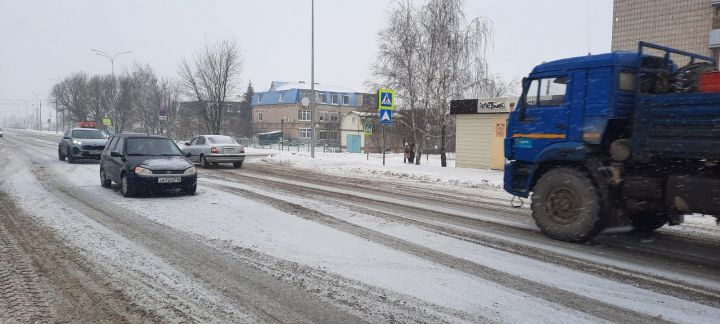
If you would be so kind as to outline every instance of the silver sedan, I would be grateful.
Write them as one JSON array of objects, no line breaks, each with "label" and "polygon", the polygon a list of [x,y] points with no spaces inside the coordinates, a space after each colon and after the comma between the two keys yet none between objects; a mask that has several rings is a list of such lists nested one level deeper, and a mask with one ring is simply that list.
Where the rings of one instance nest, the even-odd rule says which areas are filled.
[{"label": "silver sedan", "polygon": [[185,142],[182,148],[183,153],[190,154],[189,159],[194,162],[202,165],[205,169],[211,165],[217,165],[220,163],[232,163],[235,168],[240,168],[244,162],[245,154],[244,147],[235,141],[232,137],[220,135],[199,135],[189,142]]}]

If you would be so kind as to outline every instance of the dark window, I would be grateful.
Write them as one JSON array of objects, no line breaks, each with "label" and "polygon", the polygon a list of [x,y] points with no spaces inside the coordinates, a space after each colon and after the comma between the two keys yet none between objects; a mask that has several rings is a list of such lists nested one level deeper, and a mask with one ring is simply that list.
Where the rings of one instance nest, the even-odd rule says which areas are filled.
[{"label": "dark window", "polygon": [[208,137],[208,142],[211,144],[237,144],[237,143],[232,137],[226,136],[211,136],[213,137]]},{"label": "dark window", "polygon": [[102,132],[98,130],[73,130],[72,133],[72,137],[78,139],[103,139],[107,138],[105,134]]},{"label": "dark window", "polygon": [[191,142],[191,145],[197,145],[197,143],[199,139],[199,137],[194,138]]},{"label": "dark window", "polygon": [[183,155],[175,143],[168,139],[162,138],[130,138],[126,139],[127,145],[126,151],[128,155],[140,155],[145,156],[149,155],[154,156],[161,156],[166,155],[168,156]]},{"label": "dark window", "polygon": [[567,87],[568,77],[556,77],[552,78],[536,79],[531,81],[526,93],[526,106],[558,106],[564,104],[567,91]]},{"label": "dark window", "polygon": [[197,144],[198,145],[204,145],[206,142],[205,138],[201,136],[202,137],[198,137]]},{"label": "dark window", "polygon": [[123,153],[124,151],[124,139],[120,138],[116,146],[113,151],[114,152]]},{"label": "dark window", "polygon": [[105,148],[109,151],[113,151],[117,143],[119,138],[117,137],[113,137]]}]

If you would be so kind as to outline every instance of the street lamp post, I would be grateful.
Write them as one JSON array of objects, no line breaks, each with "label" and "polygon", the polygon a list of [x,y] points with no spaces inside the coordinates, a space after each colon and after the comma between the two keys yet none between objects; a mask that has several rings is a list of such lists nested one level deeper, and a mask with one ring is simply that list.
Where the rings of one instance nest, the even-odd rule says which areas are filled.
[{"label": "street lamp post", "polygon": [[[116,105],[115,98],[115,86],[114,65],[114,59],[118,56],[125,54],[130,54],[130,51],[121,52],[113,54],[110,54],[106,52],[93,49],[90,50],[97,55],[102,56],[108,59],[111,64],[111,68],[112,86],[113,105]],[[112,123],[115,128],[115,132],[117,132],[117,116],[114,114]]]},{"label": "street lamp post", "polygon": [[311,99],[311,117],[311,158],[315,158],[315,133],[316,135],[315,126],[315,115],[316,106],[314,74],[314,0],[311,0]]},{"label": "street lamp post", "polygon": [[34,91],[32,91],[32,93],[35,97],[39,105],[37,111],[38,111],[38,115],[37,119],[38,121],[38,125],[37,123],[38,130],[42,130],[42,103],[38,95],[39,94]]}]

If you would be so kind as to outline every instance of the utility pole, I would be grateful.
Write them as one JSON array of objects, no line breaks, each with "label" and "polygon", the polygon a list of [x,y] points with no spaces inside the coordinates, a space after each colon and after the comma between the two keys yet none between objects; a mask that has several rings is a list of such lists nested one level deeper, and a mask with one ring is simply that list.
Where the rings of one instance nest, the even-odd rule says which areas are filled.
[{"label": "utility pole", "polygon": [[[110,61],[111,65],[112,89],[113,105],[117,105],[115,94],[115,85],[114,64],[114,60],[117,56],[125,54],[130,54],[130,51],[121,52],[113,54],[110,54],[106,52],[93,49],[90,50],[97,55],[102,56],[106,58]],[[112,126],[115,127],[115,132],[117,132],[117,115],[113,115]]]},{"label": "utility pole", "polygon": [[314,81],[314,0],[311,0],[311,99],[311,119],[311,158],[315,158],[315,117],[316,103]]}]

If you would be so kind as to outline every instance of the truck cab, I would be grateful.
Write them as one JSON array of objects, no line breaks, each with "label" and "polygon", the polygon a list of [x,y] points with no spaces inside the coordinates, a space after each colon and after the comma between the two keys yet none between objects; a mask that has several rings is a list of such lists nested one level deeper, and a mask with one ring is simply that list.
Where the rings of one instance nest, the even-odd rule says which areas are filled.
[{"label": "truck cab", "polygon": [[[720,158],[720,135],[720,94],[691,93],[672,84],[683,80],[671,55],[681,56],[693,66],[709,67],[715,64],[712,58],[642,42],[637,52],[616,52],[557,60],[539,65],[523,81],[523,92],[516,108],[509,116],[505,145],[505,157],[509,162],[505,168],[505,191],[520,197],[532,197],[531,208],[536,222],[542,231],[553,238],[574,242],[586,242],[607,227],[631,225],[638,230],[653,230],[666,224],[675,225],[681,223],[683,214],[701,211],[720,214],[720,202],[715,202],[720,195],[720,180],[706,189],[710,189],[699,202],[695,197],[690,207],[686,198],[679,207],[672,200],[680,196],[668,185],[681,178],[684,186],[689,184],[687,179],[718,177],[715,160]],[[645,54],[651,50],[658,55]],[[698,66],[699,60],[708,62]]]}]

